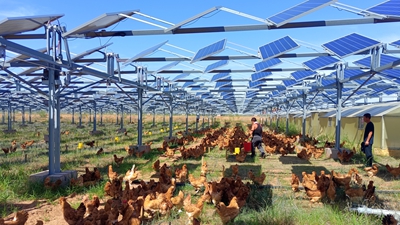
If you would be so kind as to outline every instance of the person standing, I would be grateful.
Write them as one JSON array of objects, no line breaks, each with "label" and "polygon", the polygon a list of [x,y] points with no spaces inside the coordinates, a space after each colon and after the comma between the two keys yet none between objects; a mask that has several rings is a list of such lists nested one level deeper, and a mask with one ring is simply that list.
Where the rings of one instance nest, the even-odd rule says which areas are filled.
[{"label": "person standing", "polygon": [[262,128],[260,124],[258,123],[256,118],[254,116],[251,120],[252,124],[251,130],[252,134],[252,141],[251,139],[252,144],[251,153],[252,151],[251,157],[254,157],[255,155],[255,148],[257,147],[259,150],[261,154],[260,156],[261,158],[265,158],[265,152],[262,146]]},{"label": "person standing", "polygon": [[362,147],[366,156],[366,167],[370,167],[372,166],[373,156],[372,151],[372,147],[374,140],[374,125],[372,121],[371,123],[371,114],[367,113],[363,115],[363,119],[366,124],[364,134],[363,140]]}]

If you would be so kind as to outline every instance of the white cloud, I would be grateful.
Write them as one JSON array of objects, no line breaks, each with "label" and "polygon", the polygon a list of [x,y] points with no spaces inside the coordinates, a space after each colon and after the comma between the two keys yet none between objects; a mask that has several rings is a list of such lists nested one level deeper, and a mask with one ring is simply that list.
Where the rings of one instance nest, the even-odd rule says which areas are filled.
[{"label": "white cloud", "polygon": [[16,6],[18,7],[13,7],[13,9],[9,9],[9,10],[2,8],[4,9],[0,9],[0,18],[3,17],[14,17],[29,16],[34,15],[36,14],[36,10],[31,7],[27,6]]}]

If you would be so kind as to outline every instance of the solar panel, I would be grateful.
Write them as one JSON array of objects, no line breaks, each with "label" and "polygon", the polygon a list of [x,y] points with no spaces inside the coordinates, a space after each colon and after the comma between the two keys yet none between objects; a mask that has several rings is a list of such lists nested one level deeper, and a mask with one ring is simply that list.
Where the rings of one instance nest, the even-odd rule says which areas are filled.
[{"label": "solar panel", "polygon": [[191,87],[189,86],[194,85],[197,83],[193,82],[185,82],[182,86],[182,88]]},{"label": "solar panel", "polygon": [[336,63],[337,62],[341,61],[331,56],[319,56],[319,57],[312,59],[303,63],[304,66],[312,70],[316,70],[321,69]]},{"label": "solar panel", "polygon": [[396,0],[391,0],[387,1],[377,5],[367,9],[365,10],[371,12],[378,14],[390,16],[400,16],[400,1]]},{"label": "solar panel", "polygon": [[228,60],[223,60],[219,61],[209,65],[209,67],[208,65],[204,71],[204,73],[207,73],[212,71],[216,69],[226,65],[228,64]]},{"label": "solar panel", "polygon": [[345,69],[344,72],[344,78],[347,79],[348,79],[352,77],[360,74],[364,72],[362,70],[354,69],[355,70],[351,69]]},{"label": "solar panel", "polygon": [[361,85],[362,84],[365,82],[364,86],[365,85],[370,85],[381,81],[379,80],[375,80],[377,79],[372,80],[372,79],[367,81],[365,80],[352,80]]},{"label": "solar panel", "polygon": [[219,73],[217,74],[216,74],[212,77],[211,82],[214,82],[224,78],[230,75],[228,74],[230,73]]},{"label": "solar panel", "polygon": [[223,39],[223,40],[217,42],[205,47],[201,49],[196,53],[192,59],[191,63],[193,63],[201,60],[207,57],[212,55],[217,54],[225,49],[225,47],[227,39]]},{"label": "solar panel", "polygon": [[123,65],[125,65],[129,64],[138,59],[143,57],[156,51],[157,50],[166,43],[169,41],[165,41],[161,43],[156,45],[141,52],[124,62]]},{"label": "solar panel", "polygon": [[182,73],[184,74],[181,74],[172,79],[173,82],[175,82],[190,75],[191,74],[186,73]]},{"label": "solar panel", "polygon": [[343,111],[342,110],[341,116],[343,117],[347,117],[361,110],[359,109],[361,108],[349,108],[351,109],[347,109]]},{"label": "solar panel", "polygon": [[305,15],[322,8],[337,1],[338,0],[310,0],[299,4],[295,6],[284,11],[267,18],[269,21],[273,23],[278,27],[283,25],[300,17]]},{"label": "solar panel", "polygon": [[111,45],[113,43],[107,43],[109,44],[102,45],[95,48],[91,49],[79,54],[74,56],[72,59],[72,61],[80,59],[95,52],[101,50],[99,49],[105,48]]},{"label": "solar panel", "polygon": [[309,71],[303,70],[305,71],[298,71],[291,73],[292,77],[297,81],[305,79],[305,78],[313,76],[317,74],[317,72],[313,71]]},{"label": "solar panel", "polygon": [[383,92],[387,95],[390,95],[395,94],[400,92],[400,90],[387,90]]},{"label": "solar panel", "polygon": [[73,35],[84,34],[86,33],[95,31],[106,28],[112,25],[125,19],[127,18],[119,14],[123,14],[129,16],[133,15],[137,10],[130,10],[132,11],[128,11],[109,13],[105,13],[94,19],[75,28],[70,30],[63,34],[64,37],[68,37]]},{"label": "solar panel", "polygon": [[342,58],[359,53],[372,48],[381,44],[380,42],[363,36],[356,33],[351,34],[343,37],[327,43],[326,43],[321,46],[327,50],[327,51],[331,52],[341,58]]},{"label": "solar panel", "polygon": [[254,73],[251,75],[251,79],[252,81],[265,80],[265,78],[273,74],[270,72],[260,72],[258,73]]},{"label": "solar panel", "polygon": [[383,113],[390,110],[391,109],[395,107],[394,105],[391,105],[387,106],[378,106],[369,108],[362,111],[353,116],[359,117],[363,116],[365,113],[369,113],[372,115],[370,116],[375,116],[379,114]]},{"label": "solar panel", "polygon": [[[380,66],[382,66],[393,62],[400,59],[400,58],[394,57],[389,55],[381,54],[380,62]],[[368,57],[358,60],[354,62],[353,63],[360,66],[369,67],[371,66],[371,56],[368,56]]]},{"label": "solar panel", "polygon": [[294,49],[298,48],[299,46],[297,43],[288,36],[282,37],[284,38],[279,39],[267,44],[260,47],[259,46],[259,51],[263,60],[263,61],[276,57]]},{"label": "solar panel", "polygon": [[333,79],[322,79],[321,82],[322,86],[330,86],[336,83],[337,82]]},{"label": "solar panel", "polygon": [[389,44],[398,48],[400,48],[400,40],[396,41]]},{"label": "solar panel", "polygon": [[287,87],[291,86],[296,84],[298,82],[295,80],[283,80],[284,85]]},{"label": "solar panel", "polygon": [[254,65],[255,67],[256,72],[263,72],[263,71],[268,69],[269,68],[281,63],[282,61],[278,58],[273,58],[271,59],[257,63]]},{"label": "solar panel", "polygon": [[153,72],[153,74],[155,74],[160,73],[160,72],[171,68],[175,66],[180,63],[180,61],[177,61],[173,62],[164,66]]},{"label": "solar panel", "polygon": [[232,83],[230,82],[226,82],[222,81],[224,82],[218,82],[217,80],[215,87],[216,88],[220,88],[224,86],[229,85]]},{"label": "solar panel", "polygon": [[259,80],[257,81],[249,81],[249,88],[254,88],[260,86],[265,85],[265,81]]},{"label": "solar panel", "polygon": [[389,70],[385,70],[381,72],[380,73],[380,74],[390,78],[396,78],[396,79],[400,78],[400,70],[396,69],[387,69]]},{"label": "solar panel", "polygon": [[14,17],[3,19],[0,23],[0,36],[15,34],[16,34],[29,31],[33,31],[41,27],[49,22],[56,20],[64,16],[63,14],[59,14],[57,15],[44,15],[40,16],[18,17]]}]

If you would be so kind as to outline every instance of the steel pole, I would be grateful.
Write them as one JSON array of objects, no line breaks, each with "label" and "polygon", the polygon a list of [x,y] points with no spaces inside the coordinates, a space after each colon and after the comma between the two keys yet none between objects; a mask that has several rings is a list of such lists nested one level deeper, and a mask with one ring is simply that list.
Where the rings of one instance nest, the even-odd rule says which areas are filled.
[{"label": "steel pole", "polygon": [[54,171],[55,173],[59,173],[61,172],[60,157],[60,145],[61,137],[60,139],[61,134],[60,125],[61,125],[60,120],[60,99],[59,94],[56,94],[55,99],[55,125],[54,123],[55,127],[54,132],[55,132],[54,139]]},{"label": "steel pole", "polygon": [[153,109],[153,116],[152,123],[152,127],[155,127],[155,109]]},{"label": "steel pole", "polygon": [[11,114],[12,110],[11,106],[11,102],[12,101],[8,100],[8,131],[11,131],[12,129],[12,116]]},{"label": "steel pole", "polygon": [[121,131],[124,127],[124,108],[122,104],[121,104],[120,108],[121,106],[121,113],[120,126]]},{"label": "steel pole", "polygon": [[75,108],[72,108],[72,118],[70,119],[72,119],[71,123],[74,124],[75,124],[74,116],[75,114]]},{"label": "steel pole", "polygon": [[100,123],[102,126],[103,122],[103,110],[104,109],[100,108]]},{"label": "steel pole", "polygon": [[138,93],[138,125],[137,123],[138,131],[138,146],[142,146],[142,136],[143,132],[142,130],[143,126],[142,122],[143,104],[143,89],[139,88],[137,89]]},{"label": "steel pole", "polygon": [[33,108],[29,107],[29,123],[32,123],[31,117],[32,113],[32,109]]},{"label": "steel pole", "polygon": [[93,104],[94,111],[93,124],[93,131],[95,132],[97,128],[96,125],[97,117],[96,119],[97,115],[97,108],[96,101],[94,101]]},{"label": "steel pole", "polygon": [[24,127],[25,123],[25,108],[26,107],[22,106],[22,124]]},{"label": "steel pole", "polygon": [[172,103],[173,105],[173,100],[171,96],[170,98],[170,102],[169,104],[170,108],[169,123],[169,136],[170,140],[172,138],[173,130],[173,108]]},{"label": "steel pole", "polygon": [[186,104],[186,122],[185,129],[186,135],[188,132],[188,119],[189,111],[188,104]]},{"label": "steel pole", "polygon": [[302,125],[302,135],[303,135],[302,137],[304,141],[306,134],[306,117],[307,113],[306,104],[306,95],[304,91],[302,96],[303,98],[303,110]]},{"label": "steel pole", "polygon": [[2,108],[2,124],[6,123],[5,122],[5,110],[3,106]]},{"label": "steel pole", "polygon": [[92,113],[90,107],[89,109],[89,123],[93,122],[92,121]]}]

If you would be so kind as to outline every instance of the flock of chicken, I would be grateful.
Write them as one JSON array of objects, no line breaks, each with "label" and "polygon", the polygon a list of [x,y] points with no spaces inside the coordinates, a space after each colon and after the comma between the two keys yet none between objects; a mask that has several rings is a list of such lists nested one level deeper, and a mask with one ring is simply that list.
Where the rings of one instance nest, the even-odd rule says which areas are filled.
[{"label": "flock of chicken", "polygon": [[[16,140],[13,140],[10,147],[2,147],[3,152],[6,154],[16,152],[18,145],[17,147],[17,143]],[[23,150],[24,150],[32,146],[35,142],[34,140],[30,140],[25,142],[20,145]]]}]

